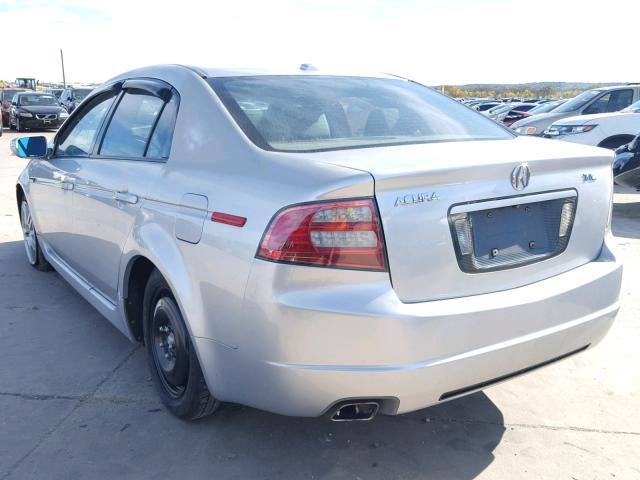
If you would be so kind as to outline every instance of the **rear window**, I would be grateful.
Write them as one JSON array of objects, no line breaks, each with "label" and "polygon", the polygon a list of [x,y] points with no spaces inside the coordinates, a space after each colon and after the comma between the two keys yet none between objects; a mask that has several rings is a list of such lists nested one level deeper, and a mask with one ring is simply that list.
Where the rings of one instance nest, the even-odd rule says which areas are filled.
[{"label": "rear window", "polygon": [[4,89],[6,90],[2,90],[2,100],[10,102],[12,101],[15,95],[15,94],[19,92],[19,90],[12,90]]},{"label": "rear window", "polygon": [[89,94],[92,90],[90,89],[74,89],[73,92],[73,99],[79,101],[81,101],[85,99]]},{"label": "rear window", "polygon": [[390,145],[470,140],[513,139],[511,134],[484,116],[467,108],[459,103],[426,87],[406,80],[356,77],[308,76],[257,76],[253,77],[224,77],[207,79],[243,131],[259,147],[269,150],[300,152],[322,151]]},{"label": "rear window", "polygon": [[533,109],[536,106],[534,105],[521,105],[511,110],[514,112],[526,112]]}]

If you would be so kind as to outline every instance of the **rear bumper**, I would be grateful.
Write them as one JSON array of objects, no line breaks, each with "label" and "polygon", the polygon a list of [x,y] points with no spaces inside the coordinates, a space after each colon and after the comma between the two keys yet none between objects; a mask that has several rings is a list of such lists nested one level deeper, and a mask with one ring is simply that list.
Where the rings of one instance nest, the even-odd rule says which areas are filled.
[{"label": "rear bumper", "polygon": [[[413,411],[484,387],[492,382],[598,343],[609,329],[617,312],[622,266],[606,243],[600,257],[591,263],[557,276],[512,290],[456,299],[409,304],[401,303],[390,288],[378,282],[330,287],[298,284],[290,271],[282,277],[281,265],[257,262],[247,290],[247,308],[242,327],[247,329],[233,349],[211,339],[196,338],[195,342],[209,387],[221,400],[234,401],[281,414],[304,416],[320,416],[336,402],[351,398],[390,399],[382,411],[391,414]],[[280,290],[282,281],[289,286],[286,292]]]}]

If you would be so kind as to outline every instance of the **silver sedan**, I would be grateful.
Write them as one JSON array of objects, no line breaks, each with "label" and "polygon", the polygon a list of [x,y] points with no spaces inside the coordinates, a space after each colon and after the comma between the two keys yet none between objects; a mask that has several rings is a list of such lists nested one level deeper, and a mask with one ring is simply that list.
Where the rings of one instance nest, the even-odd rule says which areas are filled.
[{"label": "silver sedan", "polygon": [[152,376],[162,399],[172,413],[191,420],[214,412],[223,400],[288,415],[329,417],[335,420],[368,420],[376,415],[408,412],[474,392],[594,346],[607,332],[617,313],[622,267],[613,249],[611,232],[611,153],[597,148],[516,136],[489,119],[415,82],[386,75],[348,75],[316,71],[263,72],[173,66],[149,67],[119,75],[93,91],[63,125],[49,146],[43,137],[20,138],[12,145],[15,154],[30,159],[15,188],[28,261],[39,270],[55,269],[129,339],[145,345]]}]

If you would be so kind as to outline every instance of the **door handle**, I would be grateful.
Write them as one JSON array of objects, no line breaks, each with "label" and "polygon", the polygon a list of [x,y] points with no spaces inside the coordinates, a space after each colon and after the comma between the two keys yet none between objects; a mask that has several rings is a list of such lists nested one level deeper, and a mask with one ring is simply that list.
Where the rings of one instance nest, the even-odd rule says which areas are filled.
[{"label": "door handle", "polygon": [[138,196],[134,194],[129,193],[127,192],[117,191],[115,192],[114,193],[114,200],[121,202],[133,204],[136,204],[138,200]]}]

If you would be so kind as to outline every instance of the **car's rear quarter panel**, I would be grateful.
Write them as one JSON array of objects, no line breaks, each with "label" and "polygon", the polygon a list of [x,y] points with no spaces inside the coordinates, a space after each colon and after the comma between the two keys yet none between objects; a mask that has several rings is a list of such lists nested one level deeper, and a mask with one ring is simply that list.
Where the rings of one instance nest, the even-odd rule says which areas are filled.
[{"label": "car's rear quarter panel", "polygon": [[[243,336],[247,334],[239,324],[245,287],[260,240],[272,216],[284,206],[316,200],[373,196],[373,179],[368,173],[302,158],[298,156],[266,152],[252,145],[244,136],[206,83],[186,70],[159,77],[174,86],[181,95],[171,154],[163,173],[151,188],[141,208],[139,218],[124,249],[121,271],[126,273],[128,264],[138,256],[145,256],[158,267],[174,290],[192,336],[212,339],[231,348],[241,346]],[[196,245],[176,239],[175,222],[184,193],[207,196],[208,212],[204,221],[201,240]],[[246,217],[247,223],[241,228],[209,221],[213,211]],[[123,274],[121,290],[125,292],[126,278]]]}]

